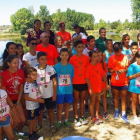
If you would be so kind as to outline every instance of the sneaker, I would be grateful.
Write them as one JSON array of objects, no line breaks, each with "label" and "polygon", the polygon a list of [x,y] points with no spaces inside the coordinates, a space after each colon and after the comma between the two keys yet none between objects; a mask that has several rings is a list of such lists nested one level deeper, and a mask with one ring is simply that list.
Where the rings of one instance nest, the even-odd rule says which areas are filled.
[{"label": "sneaker", "polygon": [[58,122],[57,121],[56,130],[58,130],[62,127],[62,123]]},{"label": "sneaker", "polygon": [[114,115],[114,119],[118,119],[119,117],[119,112],[120,111],[116,110]]},{"label": "sneaker", "polygon": [[85,105],[84,113],[85,111],[85,113],[89,113],[89,109],[88,105]]},{"label": "sneaker", "polygon": [[52,124],[50,127],[50,129],[52,133],[52,135],[55,135],[55,128]]},{"label": "sneaker", "polygon": [[75,118],[74,121],[76,127],[80,127],[82,125],[80,121],[79,122],[79,118]]},{"label": "sneaker", "polygon": [[43,120],[47,120],[46,112],[43,112]]},{"label": "sneaker", "polygon": [[37,125],[36,132],[38,132],[42,129],[42,125]]},{"label": "sneaker", "polygon": [[65,124],[67,127],[71,127],[69,126],[71,125],[69,121],[68,120],[64,122],[64,126]]},{"label": "sneaker", "polygon": [[134,118],[134,120],[133,118],[134,122],[136,125],[140,125],[140,122],[138,118]]},{"label": "sneaker", "polygon": [[81,124],[86,125],[88,123],[83,115],[82,117],[79,118],[81,119],[79,119],[81,123]]},{"label": "sneaker", "polygon": [[107,112],[104,112],[104,115],[103,115],[105,119],[109,119],[109,116]]},{"label": "sneaker", "polygon": [[96,116],[96,119],[98,119],[99,123],[103,123],[103,121],[100,115]]},{"label": "sneaker", "polygon": [[28,137],[29,135],[29,133],[27,132],[17,132],[16,130],[16,136],[24,137]]},{"label": "sneaker", "polygon": [[91,119],[92,123],[96,123],[94,124],[99,125],[100,124],[97,118],[93,118]]},{"label": "sneaker", "polygon": [[35,139],[36,138],[38,140],[40,137],[40,135],[36,133],[36,134],[33,135]]},{"label": "sneaker", "polygon": [[121,115],[121,119],[126,123],[130,123],[130,121],[128,119],[126,114],[122,116]]}]

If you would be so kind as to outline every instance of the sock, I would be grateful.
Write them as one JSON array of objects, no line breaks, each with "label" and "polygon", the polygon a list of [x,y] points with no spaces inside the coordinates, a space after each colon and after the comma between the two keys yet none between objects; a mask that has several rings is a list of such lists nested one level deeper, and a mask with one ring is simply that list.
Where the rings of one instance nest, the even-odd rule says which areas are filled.
[{"label": "sock", "polygon": [[65,119],[65,122],[69,120],[67,119]]},{"label": "sock", "polygon": [[29,138],[31,138],[33,134],[29,134]]},{"label": "sock", "polygon": [[60,123],[61,123],[61,121],[57,121]]},{"label": "sock", "polygon": [[137,119],[137,116],[133,116],[134,119]]},{"label": "sock", "polygon": [[118,108],[115,108],[115,111],[119,111]]},{"label": "sock", "polygon": [[36,131],[33,131],[33,135],[37,134],[36,133]]},{"label": "sock", "polygon": [[126,115],[126,111],[122,111],[122,116]]}]

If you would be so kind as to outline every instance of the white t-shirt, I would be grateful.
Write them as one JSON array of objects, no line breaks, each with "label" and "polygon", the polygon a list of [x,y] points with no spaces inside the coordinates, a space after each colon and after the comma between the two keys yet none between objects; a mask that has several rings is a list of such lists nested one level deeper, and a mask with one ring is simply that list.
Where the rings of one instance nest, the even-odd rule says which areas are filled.
[{"label": "white t-shirt", "polygon": [[8,104],[6,100],[7,98],[7,94],[5,90],[0,89],[0,118],[5,117],[7,117],[9,114],[10,109]]},{"label": "white t-shirt", "polygon": [[[17,68],[21,69],[22,62],[20,58],[19,60],[19,67]],[[3,59],[1,57],[0,61],[0,65],[2,68],[3,63]]]},{"label": "white t-shirt", "polygon": [[94,49],[91,50],[90,48],[89,50],[87,46],[83,51],[83,54],[89,57],[89,52],[93,50],[95,51],[98,50],[95,46]]},{"label": "white t-shirt", "polygon": [[[36,79],[38,86],[39,84],[39,90],[41,94],[42,98],[46,98],[44,99],[52,97],[53,95],[54,90],[53,83],[52,79],[56,77],[56,73],[53,67],[48,65],[47,65],[45,69],[39,69],[37,65],[35,68],[37,69],[37,81]],[[47,87],[44,86],[46,85]]]},{"label": "white t-shirt", "polygon": [[[37,99],[41,97],[41,95],[39,91],[37,86],[34,85],[36,84],[26,82],[24,86],[24,94],[28,94],[29,97],[35,99]],[[29,110],[34,110],[38,108],[39,107],[39,103],[38,102],[30,101],[26,100],[26,109]]]},{"label": "white t-shirt", "polygon": [[34,67],[38,64],[37,59],[37,53],[38,53],[37,51],[35,56],[31,55],[29,52],[23,55],[23,61],[28,61],[29,63],[30,68],[31,67]]}]

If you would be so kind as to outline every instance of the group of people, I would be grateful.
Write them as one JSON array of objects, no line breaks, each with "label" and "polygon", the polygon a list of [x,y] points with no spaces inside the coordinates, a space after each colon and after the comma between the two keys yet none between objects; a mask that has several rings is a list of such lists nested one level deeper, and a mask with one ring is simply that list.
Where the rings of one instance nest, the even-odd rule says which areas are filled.
[{"label": "group of people", "polygon": [[[112,102],[115,107],[114,119],[118,119],[120,114],[119,109],[119,103],[121,103],[121,118],[126,123],[131,123],[127,117],[127,113],[131,113],[130,104],[132,98],[132,109],[134,122],[136,125],[140,125],[140,121],[137,116],[137,110],[139,106],[140,82],[140,53],[139,49],[140,45],[140,34],[137,35],[138,42],[133,42],[129,45],[130,37],[128,34],[122,35],[122,41],[113,43],[112,39],[106,39],[106,29],[102,27],[99,31],[99,39],[95,40],[94,36],[88,35],[84,28],[76,24],[73,26],[75,33],[71,36],[69,32],[65,31],[65,23],[60,21],[59,25],[60,31],[56,34],[50,30],[51,28],[51,24],[48,20],[44,24],[44,31],[41,30],[41,21],[37,19],[34,22],[34,28],[29,30],[28,29],[27,45],[29,48],[29,52],[24,53],[22,44],[16,44],[13,42],[8,42],[0,60],[0,67],[1,71],[0,76],[0,140],[2,140],[2,134],[10,140],[14,139],[13,129],[15,131],[16,135],[21,136],[29,137],[29,140],[34,140],[40,137],[37,132],[42,129],[42,122],[44,115],[47,109],[52,134],[55,134],[55,131],[61,129],[62,123],[62,111],[64,106],[65,118],[63,124],[68,127],[71,125],[69,118],[69,112],[70,104],[73,104],[74,121],[76,128],[89,123],[84,116],[84,110],[86,113],[90,110],[91,122],[98,124],[103,123],[103,120],[101,116],[100,107],[101,99],[103,104],[103,116],[105,119],[109,119],[109,115],[107,109],[107,93],[112,94]],[[54,110],[57,105],[57,123],[55,128],[54,126]],[[29,126],[29,133],[21,131],[25,125]]]}]

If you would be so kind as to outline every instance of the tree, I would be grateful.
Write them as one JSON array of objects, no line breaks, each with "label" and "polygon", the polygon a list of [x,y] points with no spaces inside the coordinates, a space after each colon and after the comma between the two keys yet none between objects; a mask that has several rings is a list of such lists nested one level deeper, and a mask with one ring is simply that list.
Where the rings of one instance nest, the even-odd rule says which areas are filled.
[{"label": "tree", "polygon": [[12,29],[15,31],[19,31],[22,35],[25,34],[26,30],[27,29],[32,27],[33,26],[34,16],[29,9],[23,8],[21,9],[19,9],[15,14],[11,15],[10,20],[12,24]]},{"label": "tree", "polygon": [[129,19],[126,19],[123,24],[124,29],[126,29],[130,28],[130,24],[128,20]]},{"label": "tree", "polygon": [[117,29],[117,28],[119,24],[117,21],[115,21],[111,23],[111,28],[113,29]]},{"label": "tree", "polygon": [[106,28],[106,22],[102,19],[100,19],[99,23],[98,27],[99,25],[99,28],[103,28],[102,27]]}]

